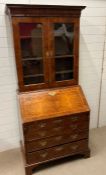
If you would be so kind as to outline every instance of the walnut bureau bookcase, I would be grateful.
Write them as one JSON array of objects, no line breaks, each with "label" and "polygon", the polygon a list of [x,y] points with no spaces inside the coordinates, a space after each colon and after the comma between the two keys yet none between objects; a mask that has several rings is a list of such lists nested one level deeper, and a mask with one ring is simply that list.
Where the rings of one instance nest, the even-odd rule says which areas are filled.
[{"label": "walnut bureau bookcase", "polygon": [[19,88],[18,97],[21,115],[20,124],[22,129],[21,144],[25,161],[25,165],[26,175],[31,175],[33,168],[43,163],[70,156],[79,154],[89,158],[90,154],[88,145],[89,135],[89,117],[90,111],[86,99],[80,86],[78,83],[79,51],[79,31],[81,10],[83,10],[86,6],[67,6],[45,5],[30,5],[10,4],[6,4],[6,12],[9,16],[12,24],[14,45]]}]

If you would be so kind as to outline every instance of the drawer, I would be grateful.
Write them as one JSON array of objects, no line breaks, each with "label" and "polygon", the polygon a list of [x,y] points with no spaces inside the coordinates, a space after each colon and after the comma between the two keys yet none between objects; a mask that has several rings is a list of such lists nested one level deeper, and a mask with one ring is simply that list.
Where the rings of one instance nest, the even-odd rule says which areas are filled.
[{"label": "drawer", "polygon": [[37,141],[26,142],[26,151],[29,152],[35,151],[38,150],[43,149],[54,146],[70,142],[75,141],[77,141],[83,139],[88,138],[88,131],[83,131],[85,132],[78,132],[71,134],[67,133],[67,134],[57,136],[44,139],[36,140]]},{"label": "drawer", "polygon": [[[24,127],[24,131],[25,141],[30,141],[44,138],[53,136],[57,135],[57,133],[61,135],[62,132],[62,134],[64,133],[68,133],[66,132],[72,133],[74,131],[78,130],[78,131],[86,129],[88,129],[89,125],[89,120],[88,116],[77,116],[71,117],[73,116],[70,116],[66,117],[61,117],[63,118],[59,117],[57,120],[56,118],[49,121],[41,121],[28,126],[26,126]],[[38,123],[38,127],[37,125]]]},{"label": "drawer", "polygon": [[77,154],[83,152],[81,151],[86,151],[88,148],[88,140],[86,139],[79,141],[66,144],[58,146],[57,146],[43,150],[30,153],[27,154],[27,163],[37,163],[44,162],[50,160],[52,160],[58,158],[65,157],[65,156]]}]

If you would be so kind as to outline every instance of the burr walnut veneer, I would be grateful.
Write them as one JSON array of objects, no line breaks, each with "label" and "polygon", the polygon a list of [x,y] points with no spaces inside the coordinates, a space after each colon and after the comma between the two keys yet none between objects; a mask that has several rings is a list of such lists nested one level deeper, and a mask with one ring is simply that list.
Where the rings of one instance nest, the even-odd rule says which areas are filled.
[{"label": "burr walnut veneer", "polygon": [[7,4],[6,8],[6,12],[10,17],[12,23],[15,54],[19,88],[18,97],[21,116],[20,118],[21,142],[21,146],[25,162],[26,175],[31,175],[33,168],[43,163],[44,163],[65,157],[78,154],[88,157],[91,155],[88,146],[89,134],[89,115],[90,111],[85,97],[81,88],[78,84],[79,50],[79,27],[81,11],[86,7],[82,6],[64,6],[42,5],[29,5]]}]

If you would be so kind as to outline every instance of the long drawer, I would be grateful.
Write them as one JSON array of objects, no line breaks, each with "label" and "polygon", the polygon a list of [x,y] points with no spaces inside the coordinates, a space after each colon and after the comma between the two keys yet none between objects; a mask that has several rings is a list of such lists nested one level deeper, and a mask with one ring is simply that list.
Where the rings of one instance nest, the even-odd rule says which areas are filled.
[{"label": "long drawer", "polygon": [[82,132],[76,132],[72,134],[68,133],[66,134],[60,135],[53,137],[42,139],[29,142],[26,142],[26,152],[30,152],[38,150],[43,149],[54,146],[67,143],[74,141],[77,141],[83,139],[88,138],[88,131],[86,130]]},{"label": "long drawer", "polygon": [[46,162],[44,161],[52,160],[58,158],[59,158],[70,155],[81,153],[82,151],[86,151],[88,148],[88,140],[86,139],[79,141],[66,144],[58,146],[57,146],[43,150],[38,151],[30,153],[27,154],[27,163],[33,163],[31,164],[35,163]]},{"label": "long drawer", "polygon": [[71,134],[72,132],[78,130],[76,131],[84,130],[89,128],[89,119],[88,115],[78,115],[76,116],[68,116],[60,117],[49,120],[39,121],[34,123],[30,125],[24,126],[24,133],[25,141],[30,141],[44,138],[54,136],[58,134],[59,135],[64,134],[69,132]]}]

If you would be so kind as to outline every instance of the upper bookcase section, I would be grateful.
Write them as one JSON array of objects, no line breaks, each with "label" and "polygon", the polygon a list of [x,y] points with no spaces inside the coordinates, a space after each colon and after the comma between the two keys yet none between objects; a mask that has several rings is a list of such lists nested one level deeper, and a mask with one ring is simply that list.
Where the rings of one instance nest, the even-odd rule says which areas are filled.
[{"label": "upper bookcase section", "polygon": [[31,16],[29,17],[34,16],[47,16],[45,17],[50,16],[54,17],[56,16],[60,16],[64,17],[68,16],[79,17],[81,13],[81,10],[85,8],[85,6],[71,6],[49,5],[32,5],[16,4],[7,4],[6,7],[6,13],[13,17],[15,16],[16,17],[20,17]]},{"label": "upper bookcase section", "polygon": [[85,6],[72,6],[40,5],[22,5],[14,4],[16,5],[8,4],[6,7],[6,12],[10,17],[13,30],[13,37],[16,63],[18,79],[19,90],[23,92],[23,91],[27,91],[36,90],[47,88],[54,88],[64,86],[72,86],[78,84],[79,50],[79,40],[80,18],[81,10],[85,8]]}]

